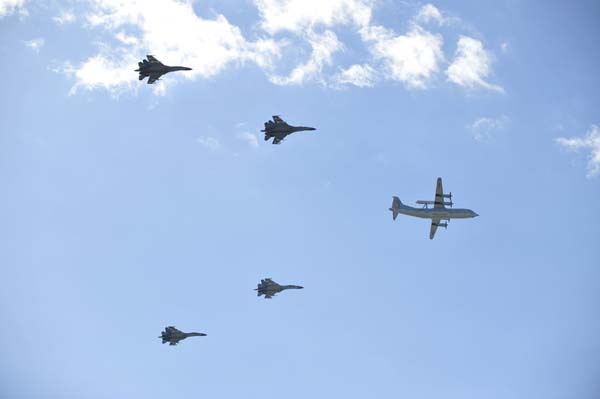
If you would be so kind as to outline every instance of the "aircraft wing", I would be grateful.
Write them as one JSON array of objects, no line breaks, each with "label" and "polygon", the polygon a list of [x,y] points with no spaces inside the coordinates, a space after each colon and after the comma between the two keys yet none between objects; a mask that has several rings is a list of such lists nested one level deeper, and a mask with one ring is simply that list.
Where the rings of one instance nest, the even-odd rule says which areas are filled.
[{"label": "aircraft wing", "polygon": [[272,117],[274,122],[277,123],[285,123],[285,122],[280,116],[276,115],[275,115]]},{"label": "aircraft wing", "polygon": [[150,74],[148,78],[147,84],[152,84],[159,79],[162,75],[163,74]]},{"label": "aircraft wing", "polygon": [[182,333],[181,331],[176,328],[172,326],[170,326],[166,328],[166,332],[170,334],[177,333]]},{"label": "aircraft wing", "polygon": [[432,239],[433,239],[436,233],[438,225],[440,221],[440,219],[432,219],[429,238]]},{"label": "aircraft wing", "polygon": [[[434,208],[445,208],[444,203],[444,198],[443,193],[444,195],[443,189],[442,180],[439,176],[437,180],[435,199],[434,204]],[[431,234],[435,234],[434,230],[431,230],[434,232]]]},{"label": "aircraft wing", "polygon": [[160,63],[161,62],[152,55],[147,55],[147,60],[150,62],[156,63]]},{"label": "aircraft wing", "polygon": [[276,145],[281,143],[283,139],[276,137],[272,140],[274,141],[271,143]]}]

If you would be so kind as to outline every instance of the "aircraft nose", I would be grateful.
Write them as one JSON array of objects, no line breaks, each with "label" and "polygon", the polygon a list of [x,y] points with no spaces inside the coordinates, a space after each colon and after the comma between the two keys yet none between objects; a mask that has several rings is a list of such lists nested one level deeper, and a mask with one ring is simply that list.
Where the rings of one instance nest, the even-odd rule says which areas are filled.
[{"label": "aircraft nose", "polygon": [[480,215],[478,213],[474,212],[473,213],[473,217],[477,217]]}]

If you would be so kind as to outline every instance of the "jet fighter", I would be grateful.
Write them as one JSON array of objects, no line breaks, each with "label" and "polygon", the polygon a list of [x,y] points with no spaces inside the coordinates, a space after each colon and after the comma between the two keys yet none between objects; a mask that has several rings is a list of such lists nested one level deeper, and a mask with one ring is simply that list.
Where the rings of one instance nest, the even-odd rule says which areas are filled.
[{"label": "jet fighter", "polygon": [[166,327],[164,332],[162,332],[160,337],[157,337],[162,339],[162,344],[169,342],[169,345],[173,346],[177,345],[180,341],[189,337],[198,336],[206,336],[206,334],[202,333],[193,332],[187,333],[181,331],[177,329],[173,326]]},{"label": "jet fighter", "polygon": [[257,296],[265,295],[265,299],[270,299],[278,293],[287,289],[303,289],[304,287],[296,285],[280,285],[269,278],[261,279],[261,283],[257,285],[256,291],[258,291]]},{"label": "jet fighter", "polygon": [[143,80],[146,76],[148,78],[147,84],[152,84],[156,81],[163,75],[170,72],[177,71],[188,71],[193,69],[181,66],[168,66],[163,64],[152,55],[147,55],[147,59],[141,60],[143,61],[138,63],[139,68],[134,71],[139,73],[139,80]]},{"label": "jet fighter", "polygon": [[297,126],[292,126],[288,124],[279,116],[275,115],[272,120],[266,121],[264,125],[265,129],[260,131],[265,133],[265,137],[264,140],[267,141],[271,138],[274,138],[272,144],[279,144],[289,135],[296,132],[301,131],[313,131],[317,129],[311,127]]},{"label": "jet fighter", "polygon": [[[394,221],[399,213],[415,217],[431,219],[430,235],[429,238],[433,239],[438,227],[446,228],[450,219],[469,218],[473,218],[480,215],[469,209],[450,209],[445,207],[446,205],[453,206],[452,199],[452,193],[445,194],[443,191],[442,179],[438,176],[436,189],[435,200],[432,201],[419,200],[415,203],[423,205],[423,208],[416,208],[409,206],[403,204],[398,197],[394,196],[391,209]],[[428,205],[433,205],[433,208],[428,208]],[[441,223],[442,220],[446,220],[446,223]]]}]

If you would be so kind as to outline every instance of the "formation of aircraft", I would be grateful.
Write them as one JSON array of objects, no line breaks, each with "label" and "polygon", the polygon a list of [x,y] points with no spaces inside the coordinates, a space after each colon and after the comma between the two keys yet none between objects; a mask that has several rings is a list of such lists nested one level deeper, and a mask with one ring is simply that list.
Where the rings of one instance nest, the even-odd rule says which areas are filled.
[{"label": "formation of aircraft", "polygon": [[145,59],[138,63],[139,68],[134,71],[139,73],[139,80],[143,80],[146,76],[148,79],[147,84],[152,84],[158,80],[159,80],[161,76],[167,73],[175,71],[188,71],[193,69],[181,66],[167,66],[162,63],[152,55],[147,55],[147,59]]},{"label": "formation of aircraft", "polygon": [[[470,209],[458,209],[452,208],[452,193],[443,193],[442,179],[438,177],[434,201],[424,200],[419,200],[415,202],[424,207],[416,208],[403,204],[397,196],[393,197],[392,207],[390,209],[394,220],[401,214],[422,218],[430,219],[431,223],[429,239],[433,239],[439,226],[447,229],[448,223],[451,219],[475,218],[479,215]],[[264,123],[263,131],[265,142],[273,138],[272,144],[280,144],[288,135],[301,131],[313,131],[317,129],[311,127],[290,125],[276,114],[272,119]],[[148,76],[147,84],[153,84],[164,74],[175,71],[188,71],[192,68],[180,66],[168,66],[163,64],[150,54],[147,58],[138,63],[139,68],[134,72],[139,72],[139,81]],[[270,278],[265,278],[256,286],[257,296],[263,296],[268,299],[285,290],[292,289],[302,289],[302,286],[294,285],[281,285],[275,282]],[[192,336],[206,336],[206,334],[194,332],[187,333],[179,330],[172,326],[168,326],[161,334],[162,343],[168,343],[172,346],[177,345],[180,341]]]},{"label": "formation of aircraft", "polygon": [[[264,295],[265,299],[269,299],[276,295],[276,294],[289,289],[303,289],[304,287],[296,285],[281,285],[275,282],[270,278],[265,278],[258,284],[256,289],[258,297]],[[195,332],[186,333],[179,330],[173,326],[167,326],[158,338],[161,338],[163,344],[168,342],[170,346],[176,346],[180,341],[189,337],[200,336],[206,336],[207,334]]]},{"label": "formation of aircraft", "polygon": [[[435,201],[419,200],[415,203],[423,205],[423,208],[416,208],[403,204],[398,197],[394,196],[392,206],[389,210],[392,211],[394,221],[399,214],[403,214],[421,218],[431,219],[430,233],[429,238],[433,240],[438,227],[447,228],[448,222],[452,219],[474,218],[480,215],[469,209],[460,209],[446,208],[446,205],[453,206],[451,193],[445,194],[443,191],[442,179],[438,176],[435,197]],[[434,205],[430,209],[428,205]],[[441,220],[447,220],[443,224]],[[448,199],[451,201],[444,201]]]}]

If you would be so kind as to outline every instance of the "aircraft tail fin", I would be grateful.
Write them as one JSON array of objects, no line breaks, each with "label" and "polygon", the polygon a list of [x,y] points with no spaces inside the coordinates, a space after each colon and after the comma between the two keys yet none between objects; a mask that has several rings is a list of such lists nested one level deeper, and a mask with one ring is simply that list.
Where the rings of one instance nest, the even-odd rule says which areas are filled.
[{"label": "aircraft tail fin", "polygon": [[392,207],[388,209],[393,212],[393,220],[396,220],[397,217],[402,204],[399,198],[395,196],[393,198]]}]

